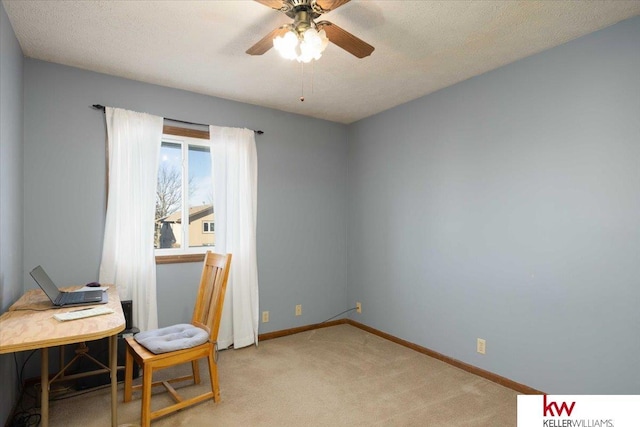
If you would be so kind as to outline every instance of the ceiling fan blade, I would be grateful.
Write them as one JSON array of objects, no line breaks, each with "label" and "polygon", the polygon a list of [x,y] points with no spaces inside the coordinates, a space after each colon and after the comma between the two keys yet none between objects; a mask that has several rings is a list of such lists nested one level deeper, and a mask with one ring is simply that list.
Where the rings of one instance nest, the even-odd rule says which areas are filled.
[{"label": "ceiling fan blade", "polygon": [[357,37],[338,26],[328,21],[322,21],[316,24],[318,28],[324,29],[330,42],[331,42],[355,56],[359,58],[363,58],[371,55],[375,48]]},{"label": "ceiling fan blade", "polygon": [[277,36],[281,36],[285,34],[289,29],[289,25],[284,25],[284,26],[277,28],[269,33],[259,41],[247,50],[246,53],[250,55],[261,55],[265,53],[273,47],[273,39]]},{"label": "ceiling fan blade", "polygon": [[328,12],[329,11],[334,10],[343,5],[349,2],[351,0],[317,0],[316,3],[317,4],[324,10]]},{"label": "ceiling fan blade", "polygon": [[283,1],[281,0],[255,0],[255,1],[273,9],[280,10],[283,6]]}]

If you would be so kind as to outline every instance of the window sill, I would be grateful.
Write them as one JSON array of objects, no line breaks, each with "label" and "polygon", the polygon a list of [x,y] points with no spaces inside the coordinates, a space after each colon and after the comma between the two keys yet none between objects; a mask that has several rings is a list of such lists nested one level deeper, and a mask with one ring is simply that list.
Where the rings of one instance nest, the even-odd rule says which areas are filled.
[{"label": "window sill", "polygon": [[205,254],[199,253],[201,254],[193,254],[171,255],[158,255],[155,257],[157,266],[159,264],[187,263],[194,262],[203,262],[204,260]]}]

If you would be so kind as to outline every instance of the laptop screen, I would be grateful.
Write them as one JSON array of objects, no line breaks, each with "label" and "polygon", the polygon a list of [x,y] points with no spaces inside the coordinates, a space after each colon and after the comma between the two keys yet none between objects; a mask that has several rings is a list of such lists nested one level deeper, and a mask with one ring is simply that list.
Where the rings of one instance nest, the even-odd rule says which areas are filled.
[{"label": "laptop screen", "polygon": [[42,289],[46,294],[53,303],[58,296],[60,292],[58,288],[49,277],[41,266],[38,266],[29,273],[32,277]]}]

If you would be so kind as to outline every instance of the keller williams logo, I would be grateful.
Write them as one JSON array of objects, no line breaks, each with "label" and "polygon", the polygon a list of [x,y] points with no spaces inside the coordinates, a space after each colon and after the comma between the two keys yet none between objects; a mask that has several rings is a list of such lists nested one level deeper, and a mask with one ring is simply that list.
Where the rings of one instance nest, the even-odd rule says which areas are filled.
[{"label": "keller williams logo", "polygon": [[562,416],[565,411],[567,416],[571,416],[571,414],[574,409],[576,402],[571,402],[571,404],[567,406],[567,402],[562,402],[559,407],[558,402],[551,401],[547,404],[547,395],[543,395],[543,416]]}]

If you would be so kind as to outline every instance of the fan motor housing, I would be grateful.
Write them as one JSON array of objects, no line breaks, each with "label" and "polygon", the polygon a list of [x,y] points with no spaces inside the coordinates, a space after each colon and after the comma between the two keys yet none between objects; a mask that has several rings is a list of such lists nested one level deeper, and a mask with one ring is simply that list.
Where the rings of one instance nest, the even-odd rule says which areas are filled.
[{"label": "fan motor housing", "polygon": [[312,20],[318,18],[324,11],[318,4],[317,6],[316,0],[284,0],[283,3],[283,12],[288,16],[297,20],[300,12],[305,12],[309,14],[309,19]]}]

